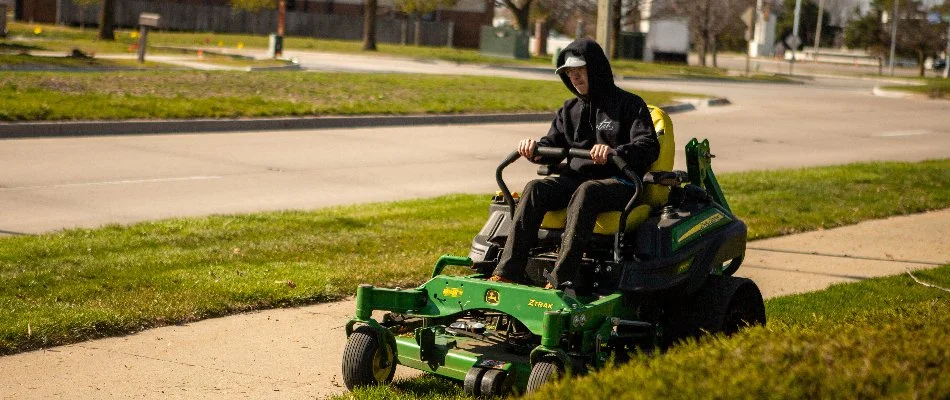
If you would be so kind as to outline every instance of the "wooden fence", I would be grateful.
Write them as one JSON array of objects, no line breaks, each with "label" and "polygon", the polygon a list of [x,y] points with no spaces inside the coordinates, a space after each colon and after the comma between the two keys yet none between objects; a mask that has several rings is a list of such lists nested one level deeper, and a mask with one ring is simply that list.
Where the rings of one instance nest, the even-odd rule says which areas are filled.
[{"label": "wooden fence", "polygon": [[[160,30],[229,33],[271,34],[277,31],[277,12],[273,10],[249,12],[224,6],[195,5],[154,1],[123,1],[116,4],[116,25],[124,27],[136,27],[140,12],[161,14]],[[296,12],[287,12],[285,20],[285,35],[347,40],[358,40],[362,38],[363,18],[358,16]],[[383,43],[405,44],[414,42],[416,24],[412,21],[381,16],[377,18],[377,41]],[[81,7],[68,0],[61,0],[58,22],[73,25],[97,25],[98,6]],[[420,26],[420,44],[430,46],[450,46],[452,24],[448,22],[421,21]]]}]

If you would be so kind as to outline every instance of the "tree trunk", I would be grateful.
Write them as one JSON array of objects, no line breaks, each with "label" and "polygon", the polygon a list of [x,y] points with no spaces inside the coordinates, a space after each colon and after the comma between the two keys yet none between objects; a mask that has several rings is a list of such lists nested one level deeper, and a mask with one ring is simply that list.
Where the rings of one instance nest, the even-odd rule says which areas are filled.
[{"label": "tree trunk", "polygon": [[706,67],[707,63],[706,57],[708,48],[708,38],[707,33],[704,31],[700,33],[700,39],[698,45],[698,50],[697,48],[700,64],[700,65]]},{"label": "tree trunk", "polygon": [[711,40],[712,44],[712,65],[714,68],[718,68],[717,56],[718,50],[718,38],[717,36],[713,36]]},{"label": "tree trunk", "polygon": [[376,24],[377,0],[366,0],[364,20],[363,45],[363,51],[376,51]]},{"label": "tree trunk", "polygon": [[529,24],[531,4],[534,0],[525,0],[521,8],[518,8],[516,4],[511,0],[503,0],[504,6],[510,10],[514,14],[519,30],[529,34],[532,27]]},{"label": "tree trunk", "polygon": [[422,27],[421,22],[421,14],[416,14],[414,20],[414,37],[413,41],[415,46],[421,46],[421,35],[422,37],[421,30]]},{"label": "tree trunk", "polygon": [[924,78],[925,76],[926,68],[925,70],[924,62],[926,58],[926,56],[923,51],[919,50],[917,52],[917,58],[919,70],[919,77]]},{"label": "tree trunk", "polygon": [[547,21],[543,19],[536,20],[535,29],[536,46],[533,50],[536,56],[545,56],[547,53],[548,27]]},{"label": "tree trunk", "polygon": [[99,18],[99,25],[100,25],[98,37],[101,40],[115,41],[114,28],[115,2],[118,0],[103,0]]},{"label": "tree trunk", "polygon": [[611,6],[613,9],[611,14],[612,18],[611,24],[612,26],[612,37],[610,41],[610,45],[611,49],[609,51],[613,59],[619,58],[620,48],[619,42],[622,25],[622,0],[611,0],[612,2]]}]

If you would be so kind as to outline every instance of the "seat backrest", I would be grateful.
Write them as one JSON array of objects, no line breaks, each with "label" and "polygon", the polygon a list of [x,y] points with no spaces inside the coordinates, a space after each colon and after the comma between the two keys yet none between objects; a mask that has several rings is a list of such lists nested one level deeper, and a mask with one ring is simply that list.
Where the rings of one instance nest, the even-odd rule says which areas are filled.
[{"label": "seat backrest", "polygon": [[[672,122],[667,113],[660,108],[652,105],[648,105],[650,110],[660,146],[660,151],[657,160],[649,167],[648,171],[672,171],[673,169],[675,154],[675,140]],[[661,207],[667,202],[670,190],[670,188],[662,185],[649,184],[644,187],[643,203],[647,204],[654,208]]]},{"label": "seat backrest", "polygon": [[[672,171],[675,157],[675,145],[672,121],[665,111],[655,106],[648,106],[650,110],[660,146],[660,152],[656,161],[650,165],[648,171]],[[652,210],[658,209],[667,203],[670,190],[667,186],[652,184],[646,184],[642,196],[642,204],[634,208],[627,220],[626,231],[633,229],[645,220]],[[619,224],[620,211],[610,211],[599,214],[594,233],[603,234],[612,234],[616,232]],[[566,222],[566,209],[547,212],[544,217],[541,227],[547,230],[559,230],[564,229]]]}]

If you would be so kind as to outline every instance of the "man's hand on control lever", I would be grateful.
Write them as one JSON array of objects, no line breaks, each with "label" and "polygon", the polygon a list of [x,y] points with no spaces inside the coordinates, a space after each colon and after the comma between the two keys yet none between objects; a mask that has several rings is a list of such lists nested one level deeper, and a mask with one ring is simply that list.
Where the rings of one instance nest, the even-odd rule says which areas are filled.
[{"label": "man's hand on control lever", "polygon": [[535,157],[534,155],[534,151],[537,146],[536,140],[532,139],[525,139],[519,142],[518,149],[519,154],[527,159],[531,160],[536,161],[540,160],[541,156]]},{"label": "man's hand on control lever", "polygon": [[606,164],[609,156],[615,154],[614,150],[608,146],[603,144],[595,144],[592,148],[590,152],[591,158],[594,163],[602,165]]}]

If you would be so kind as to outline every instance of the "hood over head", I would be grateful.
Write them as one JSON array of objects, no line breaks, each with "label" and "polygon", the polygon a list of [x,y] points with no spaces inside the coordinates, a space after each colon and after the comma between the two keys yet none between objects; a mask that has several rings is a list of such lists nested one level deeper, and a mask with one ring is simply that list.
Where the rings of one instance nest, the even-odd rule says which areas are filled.
[{"label": "hood over head", "polygon": [[607,58],[601,46],[593,40],[584,38],[575,40],[562,50],[557,59],[557,73],[567,88],[578,97],[584,97],[577,92],[566,73],[564,67],[576,66],[580,60],[586,65],[588,73],[588,96],[592,102],[599,103],[599,99],[608,94],[615,86],[612,71]]}]

